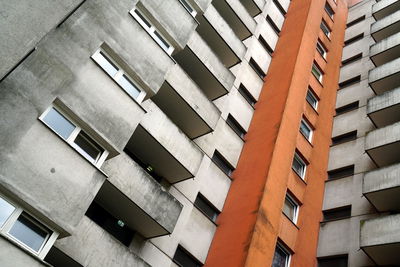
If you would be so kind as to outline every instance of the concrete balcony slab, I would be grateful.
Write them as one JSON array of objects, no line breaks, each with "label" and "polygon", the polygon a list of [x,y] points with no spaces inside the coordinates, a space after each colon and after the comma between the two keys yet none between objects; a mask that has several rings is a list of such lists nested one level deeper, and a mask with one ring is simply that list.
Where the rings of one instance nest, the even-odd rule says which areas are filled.
[{"label": "concrete balcony slab", "polygon": [[371,34],[375,41],[378,42],[400,31],[400,10],[397,11],[375,22],[371,27]]},{"label": "concrete balcony slab", "polygon": [[261,13],[263,8],[265,4],[265,1],[263,0],[240,0],[240,1],[246,9],[249,14],[253,17],[254,17]]},{"label": "concrete balcony slab", "polygon": [[376,66],[380,66],[393,60],[394,60],[399,57],[400,53],[400,32],[399,32],[375,44],[370,47],[370,58]]},{"label": "concrete balcony slab", "polygon": [[400,1],[396,0],[381,0],[374,4],[372,8],[372,14],[376,20],[379,20],[399,10],[400,10]]},{"label": "concrete balcony slab", "polygon": [[396,89],[386,92],[383,94],[372,98],[368,100],[367,107],[367,114],[371,120],[375,125],[380,128],[394,123],[400,121],[400,88],[396,88]]},{"label": "concrete balcony slab", "polygon": [[369,73],[369,84],[376,94],[380,94],[398,87],[400,87],[400,58],[391,61],[390,62],[371,70]]}]

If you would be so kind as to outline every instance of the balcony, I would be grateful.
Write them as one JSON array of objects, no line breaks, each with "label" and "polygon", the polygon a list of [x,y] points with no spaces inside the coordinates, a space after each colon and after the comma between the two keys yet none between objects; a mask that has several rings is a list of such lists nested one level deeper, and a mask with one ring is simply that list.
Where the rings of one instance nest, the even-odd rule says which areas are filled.
[{"label": "balcony", "polygon": [[373,62],[376,66],[380,66],[393,60],[394,60],[399,57],[400,53],[400,33],[397,33],[375,44],[370,47],[370,57]]},{"label": "balcony", "polygon": [[105,208],[116,212],[115,217],[120,218],[126,218],[124,221],[133,229],[146,238],[155,237],[172,233],[183,206],[171,195],[167,192],[140,166],[135,162],[126,154],[122,154],[106,162],[104,167],[109,175],[108,179],[103,185],[95,199]]},{"label": "balcony", "polygon": [[387,63],[383,65],[373,69],[369,73],[369,84],[373,91],[378,95],[395,88],[400,87],[400,57]]},{"label": "balcony", "polygon": [[197,32],[194,32],[185,49],[174,55],[174,58],[183,69],[199,87],[207,97],[208,99],[213,100],[228,93],[233,85],[235,77],[233,75],[223,64]]},{"label": "balcony", "polygon": [[198,18],[200,25],[195,29],[201,37],[208,45],[211,49],[218,57],[224,65],[228,68],[240,62],[244,55],[246,51],[245,47],[236,35],[235,33],[214,7],[213,5],[210,5],[204,14]]},{"label": "balcony", "polygon": [[219,111],[213,103],[207,99],[207,98],[185,72],[177,64],[167,73],[166,80],[158,92],[152,99],[157,105],[182,131],[191,139],[204,135],[214,130],[220,115]]},{"label": "balcony", "polygon": [[367,109],[367,114],[373,123],[379,128],[392,124],[396,122],[400,121],[400,88],[396,88],[396,89],[386,92],[381,95],[372,98],[368,100]]},{"label": "balcony", "polygon": [[365,144],[365,149],[368,154],[372,160],[376,163],[378,167],[387,166],[395,163],[400,162],[400,122],[396,123],[383,128],[377,129],[370,132],[366,135]]},{"label": "balcony", "polygon": [[400,10],[387,16],[375,22],[371,27],[371,34],[373,38],[376,42],[379,42],[384,39],[400,31]]},{"label": "balcony", "polygon": [[240,1],[247,11],[252,17],[254,17],[261,13],[263,8],[265,4],[265,1],[263,0],[240,0]]},{"label": "balcony", "polygon": [[400,213],[395,215],[389,215],[363,221],[360,222],[360,246],[365,253],[379,266],[398,266],[400,263],[400,254],[398,253],[400,250]]},{"label": "balcony", "polygon": [[386,211],[400,211],[400,164],[396,164],[388,167],[382,168],[366,173],[364,177],[363,188],[363,194],[374,206],[379,212]]},{"label": "balcony", "polygon": [[400,2],[397,0],[382,0],[373,5],[372,10],[372,14],[376,20],[379,20],[399,10],[400,10]]}]

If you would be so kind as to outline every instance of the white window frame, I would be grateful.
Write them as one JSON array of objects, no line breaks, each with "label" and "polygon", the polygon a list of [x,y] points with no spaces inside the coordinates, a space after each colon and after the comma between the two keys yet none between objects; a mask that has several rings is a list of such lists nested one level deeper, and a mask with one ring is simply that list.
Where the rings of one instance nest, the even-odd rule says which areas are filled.
[{"label": "white window frame", "polygon": [[[291,253],[281,244],[282,243],[278,241],[276,245],[276,247],[278,247],[285,253],[286,253],[287,256],[285,264],[285,267],[289,267],[291,262],[292,253]],[[275,249],[276,251],[276,248]]]},{"label": "white window frame", "polygon": [[197,14],[196,10],[194,9],[192,5],[187,2],[189,1],[183,0],[179,0],[187,11],[191,14],[192,17],[195,17]]},{"label": "white window frame", "polygon": [[318,65],[314,62],[312,66],[312,70],[311,71],[314,76],[318,81],[322,83],[323,79],[323,74],[324,76],[323,72]]},{"label": "white window frame", "polygon": [[[65,141],[75,150],[80,154],[87,160],[92,164],[98,168],[102,167],[101,166],[107,158],[110,153],[92,137],[85,131],[69,116],[60,108],[54,104],[51,104],[39,118],[39,120],[43,123],[49,128],[56,134]],[[72,124],[76,127],[72,132],[66,139],[57,132],[49,125],[48,125],[44,119],[46,115],[50,112],[51,109],[54,109],[68,120]],[[93,140],[90,141],[94,141],[96,145],[102,148],[103,152],[94,160],[81,152],[81,148],[74,142],[77,137],[81,131],[83,132]]]},{"label": "white window frame", "polygon": [[[134,8],[129,12],[133,17],[149,34],[164,51],[169,55],[171,55],[174,50],[174,48],[160,32],[160,31],[155,28],[155,27],[145,15],[138,8]],[[165,44],[169,45],[168,46],[167,48]],[[137,14],[139,13],[140,15]]]},{"label": "white window frame", "polygon": [[317,43],[316,48],[319,54],[325,59],[326,59],[327,51],[327,50],[320,40],[318,40]]},{"label": "white window frame", "polygon": [[302,128],[300,124],[300,131],[303,136],[310,142],[312,142],[313,132],[314,131],[310,124],[303,118],[301,120],[301,124],[305,125],[305,127],[309,129],[310,133],[309,136],[305,136],[307,135],[301,130]]},{"label": "white window frame", "polygon": [[[34,255],[40,257],[38,258],[43,259],[49,251],[52,246],[57,239],[59,235],[59,233],[55,231],[51,228],[41,222],[36,217],[29,213],[25,211],[18,205],[17,205],[12,201],[0,194],[0,198],[7,202],[15,208],[11,214],[5,221],[3,225],[0,225],[0,234],[4,236],[9,240],[10,240],[30,253]],[[34,221],[29,218],[26,218],[40,228],[51,230],[48,235],[42,244],[39,250],[36,251],[15,237],[9,233],[11,229],[17,220],[22,214],[24,213],[36,220]]]},{"label": "white window frame", "polygon": [[[330,3],[326,2],[324,8],[329,17],[333,20],[335,13],[333,9],[329,4]],[[332,12],[329,11],[329,7],[330,9]]]},{"label": "white window frame", "polygon": [[[146,95],[146,92],[139,86],[137,84],[119,65],[109,55],[104,50],[100,49],[98,49],[91,57],[99,66],[101,68],[105,71],[107,75],[113,79],[130,97],[136,101],[136,102],[141,103],[144,99]],[[127,77],[127,78],[139,92],[139,95],[135,98],[127,92],[127,90],[120,84],[120,80],[123,76]],[[98,56],[103,58],[116,67],[117,71],[117,73],[113,76],[110,75],[103,69],[98,60]]]},{"label": "white window frame", "polygon": [[[306,97],[306,101],[312,106],[314,110],[317,110],[318,106],[319,100],[316,96],[314,92],[312,90],[308,89]],[[307,97],[308,93],[314,100],[315,98],[315,104],[311,103],[310,102]]]},{"label": "white window frame", "polygon": [[324,20],[322,20],[320,26],[321,29],[325,35],[329,38],[330,38],[331,32],[330,28],[328,26]]},{"label": "white window frame", "polygon": [[302,159],[296,151],[293,158],[293,161],[297,160],[303,167],[302,173],[298,173],[296,169],[293,168],[293,162],[292,164],[292,168],[295,173],[297,173],[304,181],[306,174],[307,166],[306,162]]},{"label": "white window frame", "polygon": [[298,215],[300,206],[296,200],[294,200],[294,199],[291,195],[287,193],[285,199],[286,202],[286,199],[293,204],[294,208],[293,220],[290,220],[295,224],[296,224],[298,219]]}]

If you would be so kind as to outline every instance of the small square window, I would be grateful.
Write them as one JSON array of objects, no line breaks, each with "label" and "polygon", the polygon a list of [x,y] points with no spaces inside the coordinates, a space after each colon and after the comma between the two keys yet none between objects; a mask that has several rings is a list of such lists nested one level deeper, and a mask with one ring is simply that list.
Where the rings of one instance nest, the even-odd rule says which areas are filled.
[{"label": "small square window", "polygon": [[243,139],[246,133],[246,132],[243,128],[230,113],[227,118],[226,122],[235,133],[242,139]]},{"label": "small square window", "polygon": [[323,73],[322,71],[316,63],[313,63],[312,68],[312,73],[316,79],[320,82],[322,82],[323,78]]},{"label": "small square window", "polygon": [[305,119],[302,119],[300,125],[300,131],[305,138],[310,142],[312,141],[313,130],[311,126],[309,124]]},{"label": "small square window", "polygon": [[306,171],[306,167],[307,165],[304,160],[300,157],[298,153],[296,152],[294,156],[294,158],[292,164],[292,168],[303,180],[305,177]]},{"label": "small square window", "polygon": [[178,245],[174,255],[173,260],[178,266],[185,267],[201,267],[202,265],[200,262],[185,249],[182,246]]},{"label": "small square window", "polygon": [[272,266],[270,267],[289,267],[290,263],[291,253],[286,250],[282,245],[278,243],[275,250]]},{"label": "small square window", "polygon": [[331,6],[327,3],[325,5],[325,10],[327,14],[328,14],[331,19],[333,19],[335,13],[334,12]]},{"label": "small square window", "polygon": [[231,176],[234,169],[232,165],[216,150],[215,149],[213,156],[212,155],[212,160],[226,175],[230,177]]},{"label": "small square window", "polygon": [[11,215],[15,210],[16,208],[11,204],[7,201],[0,197],[0,230],[4,224]]},{"label": "small square window", "polygon": [[98,145],[86,134],[82,131],[80,131],[73,143],[75,148],[86,158],[90,161],[94,163],[98,160],[104,151],[104,149]]},{"label": "small square window", "polygon": [[325,59],[326,59],[327,50],[320,40],[319,41],[318,39],[316,48],[319,54]]},{"label": "small square window", "polygon": [[194,9],[186,0],[179,0],[187,11],[194,17],[196,17],[197,12]]},{"label": "small square window", "polygon": [[195,201],[194,204],[199,210],[211,220],[215,223],[220,212],[202,195],[199,193],[197,196]]},{"label": "small square window", "polygon": [[318,99],[315,95],[311,90],[312,89],[308,89],[306,97],[307,102],[316,110],[317,110],[318,104]]},{"label": "small square window", "polygon": [[68,139],[69,137],[76,128],[76,126],[67,119],[59,112],[53,107],[50,108],[50,109],[43,118],[43,121],[52,129],[59,135],[64,139]]},{"label": "small square window", "polygon": [[295,200],[288,194],[287,193],[285,200],[283,209],[283,213],[294,223],[298,222],[297,221],[299,206]]},{"label": "small square window", "polygon": [[330,37],[331,31],[325,21],[322,21],[320,27],[321,29],[328,38]]},{"label": "small square window", "polygon": [[240,84],[238,91],[249,104],[254,108],[255,105],[257,101],[251,94],[244,86],[243,84]]}]

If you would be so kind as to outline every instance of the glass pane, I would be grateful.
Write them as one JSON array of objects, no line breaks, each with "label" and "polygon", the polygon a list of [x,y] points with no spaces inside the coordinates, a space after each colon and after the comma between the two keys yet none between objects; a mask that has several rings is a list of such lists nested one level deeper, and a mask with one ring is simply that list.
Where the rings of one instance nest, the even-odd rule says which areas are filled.
[{"label": "glass pane", "polygon": [[302,177],[304,173],[304,167],[302,163],[301,163],[297,157],[295,157],[293,161],[293,165],[292,166],[295,171]]},{"label": "glass pane", "polygon": [[148,28],[151,28],[151,25],[137,9],[134,10],[135,13]]},{"label": "glass pane", "polygon": [[316,107],[317,101],[310,91],[307,92],[307,97],[306,97],[308,102],[315,108]]},{"label": "glass pane", "polygon": [[293,222],[295,211],[295,207],[292,202],[288,199],[286,197],[283,209],[283,211],[287,217],[288,216]]},{"label": "glass pane", "polygon": [[48,113],[47,113],[43,119],[44,122],[62,137],[65,139],[67,139],[75,128],[75,125],[73,124],[61,114],[56,110],[52,107]]},{"label": "glass pane", "polygon": [[2,227],[7,219],[8,219],[15,209],[16,208],[9,203],[0,197],[0,227]]},{"label": "glass pane", "polygon": [[273,260],[272,267],[286,267],[287,265],[288,259],[288,255],[279,247],[277,247],[275,251],[274,257]]},{"label": "glass pane", "polygon": [[38,252],[42,246],[50,232],[39,226],[33,222],[33,219],[28,219],[26,214],[22,213],[8,233],[20,241],[34,250]]},{"label": "glass pane", "polygon": [[76,145],[77,150],[86,158],[92,162],[95,162],[104,150],[99,146],[87,135],[82,131],[78,134],[78,135],[74,141]]},{"label": "glass pane", "polygon": [[95,54],[93,57],[98,64],[99,64],[104,71],[112,77],[114,77],[118,71],[118,69],[105,55],[102,52]]},{"label": "glass pane", "polygon": [[156,37],[155,40],[156,38],[157,43],[161,45],[162,48],[166,51],[168,50],[170,46],[160,34],[156,31],[154,31],[154,33]]},{"label": "glass pane", "polygon": [[302,121],[301,123],[300,130],[305,136],[308,139],[310,136],[311,131],[309,127]]},{"label": "glass pane", "polygon": [[136,99],[139,95],[141,91],[131,82],[129,80],[124,74],[118,81],[118,83],[132,98]]}]

